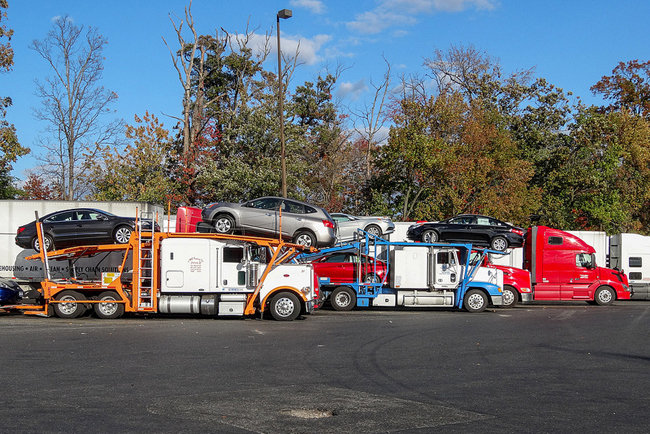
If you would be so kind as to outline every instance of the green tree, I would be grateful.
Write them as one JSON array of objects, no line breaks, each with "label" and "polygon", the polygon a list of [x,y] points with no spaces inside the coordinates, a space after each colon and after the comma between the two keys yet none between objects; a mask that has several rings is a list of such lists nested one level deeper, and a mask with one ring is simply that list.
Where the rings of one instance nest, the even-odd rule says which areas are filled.
[{"label": "green tree", "polygon": [[[21,146],[18,140],[15,127],[6,120],[7,108],[12,105],[12,101],[10,97],[0,97],[0,199],[6,199],[15,198],[19,192],[14,186],[14,179],[11,175],[11,171],[18,158],[25,155],[30,152],[28,148]],[[7,0],[0,0],[0,47],[0,72],[5,73],[11,71],[14,63],[14,53],[10,43],[13,33],[13,29],[8,29],[2,21],[7,19],[7,12],[8,4]]]},{"label": "green tree", "polygon": [[172,142],[169,137],[169,133],[155,116],[146,112],[142,118],[135,116],[135,124],[126,126],[126,138],[131,141],[125,148],[113,146],[104,147],[101,151],[100,157],[92,165],[90,173],[90,182],[93,186],[92,196],[93,200],[120,201],[140,201],[152,203],[165,204],[169,201],[177,202],[176,192],[179,186],[166,170],[169,159],[172,158]]},{"label": "green tree", "polygon": [[497,111],[489,109],[479,100],[467,102],[461,92],[448,90],[433,98],[408,98],[401,101],[401,109],[392,116],[395,126],[391,131],[388,144],[380,149],[376,158],[378,174],[373,183],[373,190],[391,203],[392,214],[405,220],[416,219],[438,219],[463,212],[479,212],[518,222],[524,221],[536,204],[538,192],[527,187],[533,172],[532,164],[519,158],[517,145],[512,141],[504,119]]},{"label": "green tree", "polygon": [[601,230],[610,233],[637,231],[647,233],[650,214],[647,210],[650,203],[650,124],[644,119],[625,111],[604,113],[593,107],[580,109],[566,146],[556,150],[550,157],[555,161],[555,167],[549,172],[547,182],[544,188],[542,223],[566,229],[581,230]]}]

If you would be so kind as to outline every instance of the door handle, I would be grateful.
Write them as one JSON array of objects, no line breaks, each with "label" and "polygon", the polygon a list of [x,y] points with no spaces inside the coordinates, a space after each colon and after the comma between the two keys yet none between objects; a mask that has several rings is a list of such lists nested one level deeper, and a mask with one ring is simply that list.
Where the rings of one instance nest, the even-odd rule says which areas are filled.
[{"label": "door handle", "polygon": [[272,216],[272,214],[270,213],[265,213],[266,216]]}]

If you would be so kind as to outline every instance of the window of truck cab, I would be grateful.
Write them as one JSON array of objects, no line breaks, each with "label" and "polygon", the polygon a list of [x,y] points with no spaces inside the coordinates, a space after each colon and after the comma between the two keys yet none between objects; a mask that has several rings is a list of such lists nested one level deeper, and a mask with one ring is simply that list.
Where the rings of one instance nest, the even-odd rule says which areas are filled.
[{"label": "window of truck cab", "polygon": [[588,253],[578,253],[580,254],[576,254],[576,265],[577,267],[588,268],[595,268],[595,259],[593,255]]}]

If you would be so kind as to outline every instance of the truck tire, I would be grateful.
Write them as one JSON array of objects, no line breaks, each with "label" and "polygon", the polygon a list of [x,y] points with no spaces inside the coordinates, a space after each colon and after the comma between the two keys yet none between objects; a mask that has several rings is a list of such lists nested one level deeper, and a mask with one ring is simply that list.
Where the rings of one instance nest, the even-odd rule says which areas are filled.
[{"label": "truck tire", "polygon": [[230,216],[226,214],[221,214],[216,217],[214,221],[214,226],[217,233],[222,234],[230,234],[234,231],[235,223],[234,219]]},{"label": "truck tire", "polygon": [[297,318],[302,310],[297,296],[289,292],[281,292],[272,297],[270,304],[271,313],[274,319],[278,321],[291,321]]},{"label": "truck tire", "polygon": [[615,301],[616,297],[616,293],[611,287],[607,286],[600,286],[596,291],[594,295],[594,302],[601,306],[611,305]]},{"label": "truck tire", "polygon": [[356,305],[356,294],[354,290],[348,287],[342,286],[334,289],[330,297],[330,302],[333,308],[338,311],[348,311],[353,309]]},{"label": "truck tire", "polygon": [[422,233],[421,237],[421,241],[427,243],[434,243],[438,241],[439,237],[437,232],[433,230],[427,230]]},{"label": "truck tire", "polygon": [[508,248],[508,244],[507,239],[501,236],[497,236],[491,240],[491,249],[499,251],[504,251]]},{"label": "truck tire", "polygon": [[105,291],[99,295],[98,300],[103,301],[113,301],[113,303],[98,303],[94,305],[94,309],[97,316],[102,319],[116,319],[121,317],[124,313],[125,308],[123,304],[115,302],[121,299],[117,293],[113,291]]},{"label": "truck tire", "polygon": [[519,296],[518,292],[513,286],[505,285],[503,291],[502,295],[503,301],[503,305],[500,306],[504,308],[509,308],[513,307],[517,304]]},{"label": "truck tire", "polygon": [[77,318],[85,313],[87,308],[83,302],[87,298],[82,294],[72,290],[64,290],[54,298],[59,301],[65,301],[65,303],[57,303],[53,304],[55,314],[60,318],[69,319]]},{"label": "truck tire", "polygon": [[483,291],[476,289],[471,289],[465,295],[463,304],[466,310],[471,313],[477,313],[481,312],[485,310],[489,302],[487,295]]}]

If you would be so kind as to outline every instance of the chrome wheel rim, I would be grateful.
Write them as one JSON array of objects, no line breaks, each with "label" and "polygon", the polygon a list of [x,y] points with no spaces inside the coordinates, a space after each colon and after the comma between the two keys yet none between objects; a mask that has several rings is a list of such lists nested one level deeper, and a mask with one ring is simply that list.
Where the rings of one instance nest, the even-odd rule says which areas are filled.
[{"label": "chrome wheel rim", "polygon": [[66,301],[63,303],[59,303],[59,311],[65,315],[69,315],[73,314],[77,311],[78,307],[77,299],[72,296],[65,296],[60,299],[60,301]]},{"label": "chrome wheel rim", "polygon": [[292,315],[295,310],[295,306],[293,302],[288,297],[283,297],[276,302],[275,309],[278,315],[282,317],[288,317]]},{"label": "chrome wheel rim", "polygon": [[504,305],[508,306],[514,303],[515,297],[515,296],[514,292],[508,289],[507,289],[503,291],[503,296],[502,296],[504,304]]},{"label": "chrome wheel rim", "polygon": [[335,302],[337,306],[345,308],[346,307],[351,303],[351,297],[345,292],[339,292],[335,297]]},{"label": "chrome wheel rim", "polygon": [[226,218],[221,218],[216,221],[215,227],[218,233],[228,233],[231,229],[232,228],[230,220]]},{"label": "chrome wheel rim", "polygon": [[113,297],[105,297],[100,300],[103,301],[112,301],[108,303],[99,303],[98,308],[104,315],[109,316],[115,314],[118,308],[118,303],[115,302],[115,298]]},{"label": "chrome wheel rim", "polygon": [[381,229],[377,227],[373,226],[374,227],[371,227],[366,231],[370,234],[376,236],[380,236],[381,234]]},{"label": "chrome wheel rim", "polygon": [[506,241],[504,239],[500,238],[497,239],[492,242],[493,246],[493,249],[501,251],[503,251],[506,249],[507,245]]},{"label": "chrome wheel rim", "polygon": [[424,242],[428,243],[432,243],[437,241],[437,236],[435,232],[426,232],[424,238]]},{"label": "chrome wheel rim", "polygon": [[308,247],[312,245],[312,239],[309,235],[305,234],[301,234],[297,239],[297,244],[305,246],[309,246]]},{"label": "chrome wheel rim", "polygon": [[116,240],[119,244],[124,244],[128,243],[132,231],[126,228],[119,228],[116,232],[115,236]]},{"label": "chrome wheel rim", "polygon": [[477,294],[472,294],[468,299],[468,306],[473,310],[478,310],[482,308],[484,304],[484,299],[481,295]]},{"label": "chrome wheel rim", "polygon": [[598,297],[599,301],[605,304],[606,304],[612,301],[612,295],[610,291],[608,290],[603,290],[599,292]]}]

